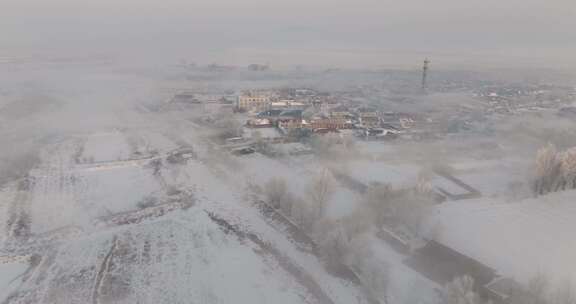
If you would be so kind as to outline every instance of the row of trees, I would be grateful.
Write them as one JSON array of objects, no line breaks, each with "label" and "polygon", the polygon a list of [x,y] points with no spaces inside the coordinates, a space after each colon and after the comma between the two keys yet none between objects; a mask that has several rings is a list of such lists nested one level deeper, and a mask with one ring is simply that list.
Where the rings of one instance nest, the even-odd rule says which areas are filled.
[{"label": "row of trees", "polygon": [[325,171],[311,179],[303,193],[299,196],[290,191],[287,182],[282,178],[273,178],[268,181],[261,190],[267,202],[302,228],[304,232],[314,239],[318,247],[320,255],[324,258],[329,268],[336,268],[346,264],[361,275],[363,282],[373,293],[385,298],[388,281],[388,267],[385,263],[373,256],[370,247],[371,237],[369,232],[384,228],[399,231],[404,235],[415,238],[419,236],[422,230],[421,224],[423,219],[428,213],[434,203],[430,188],[423,185],[407,188],[397,188],[384,184],[371,185],[357,203],[355,211],[344,217],[336,220],[328,217],[328,210],[336,189],[336,180],[329,171]]},{"label": "row of trees", "polygon": [[[511,292],[507,299],[507,303],[512,304],[576,304],[576,292],[573,285],[569,282],[566,282],[559,287],[553,288],[546,276],[542,275],[538,275],[529,281],[525,287]],[[489,304],[493,302],[482,299],[477,293],[474,281],[471,277],[466,276],[456,278],[451,282],[444,286],[440,293],[440,299],[442,304]]]},{"label": "row of trees", "polygon": [[558,151],[554,145],[550,144],[539,150],[537,154],[536,163],[535,177],[532,188],[535,195],[543,195],[548,193],[572,189],[576,189],[576,148],[572,148],[564,151]]},{"label": "row of trees", "polygon": [[332,176],[326,170],[320,174],[312,178],[306,189],[303,197],[298,197],[291,192],[285,179],[276,177],[269,180],[264,186],[263,190],[267,203],[271,205],[282,212],[284,216],[292,219],[308,232],[313,232],[315,224],[322,220],[326,215],[328,204],[334,194],[335,188],[335,182]]}]

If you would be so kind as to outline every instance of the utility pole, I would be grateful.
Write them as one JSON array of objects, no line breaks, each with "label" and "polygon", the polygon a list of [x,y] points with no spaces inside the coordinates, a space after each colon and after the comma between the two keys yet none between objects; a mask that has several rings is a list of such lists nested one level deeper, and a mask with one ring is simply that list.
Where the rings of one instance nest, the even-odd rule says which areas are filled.
[{"label": "utility pole", "polygon": [[424,93],[427,89],[427,75],[429,67],[428,66],[430,62],[427,57],[424,61],[423,65],[422,76],[422,91],[424,91]]}]

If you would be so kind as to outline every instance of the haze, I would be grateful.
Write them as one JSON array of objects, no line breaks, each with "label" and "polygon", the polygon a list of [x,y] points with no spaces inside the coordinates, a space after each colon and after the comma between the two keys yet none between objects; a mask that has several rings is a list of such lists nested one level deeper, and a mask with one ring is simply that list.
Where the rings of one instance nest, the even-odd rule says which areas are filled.
[{"label": "haze", "polygon": [[307,64],[345,66],[411,66],[416,58],[431,56],[444,66],[503,67],[572,67],[576,62],[572,55],[576,49],[576,3],[569,0],[543,0],[471,1],[444,0],[434,1],[351,0],[279,1],[247,0],[241,1],[124,0],[114,1],[29,0],[25,1],[3,0],[0,6],[0,55],[4,56],[45,54],[88,55],[94,54],[118,57],[139,58],[164,62],[185,59],[197,62],[223,62],[233,64],[245,64],[256,60],[277,65]]},{"label": "haze", "polygon": [[576,304],[576,58],[576,0],[401,0],[243,0],[0,0],[0,304],[36,303],[41,304],[175,304]]}]

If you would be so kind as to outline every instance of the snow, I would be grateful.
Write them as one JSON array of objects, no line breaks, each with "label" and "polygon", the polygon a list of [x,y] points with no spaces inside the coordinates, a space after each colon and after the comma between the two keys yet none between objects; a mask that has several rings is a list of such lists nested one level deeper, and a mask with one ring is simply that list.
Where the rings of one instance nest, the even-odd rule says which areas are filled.
[{"label": "snow", "polygon": [[164,135],[158,132],[151,131],[147,131],[147,132],[139,134],[143,139],[145,143],[145,148],[148,153],[155,150],[161,153],[171,151],[180,147],[178,145]]},{"label": "snow", "polygon": [[376,238],[372,238],[370,242],[370,249],[376,260],[381,262],[383,267],[389,267],[388,272],[389,279],[388,294],[391,303],[407,303],[430,304],[434,304],[438,303],[438,295],[436,290],[440,288],[437,284],[425,278],[404,264],[403,260],[405,257],[397,253],[388,245],[382,241]]},{"label": "snow", "polygon": [[[6,227],[8,224],[10,207],[17,194],[17,192],[14,185],[10,185],[4,187],[0,189],[0,227]],[[5,229],[0,229],[0,244],[3,242],[6,236]]]},{"label": "snow", "polygon": [[22,276],[26,271],[29,267],[28,262],[9,259],[0,256],[0,301],[5,301],[8,296],[17,288],[22,281]]},{"label": "snow", "polygon": [[510,190],[510,185],[514,183],[525,183],[526,177],[529,173],[527,169],[531,167],[531,163],[520,162],[510,159],[499,159],[497,160],[470,160],[455,162],[450,165],[455,169],[455,176],[476,189],[481,192],[483,196],[488,196],[492,197],[506,195]]},{"label": "snow", "polygon": [[78,178],[85,188],[84,192],[79,195],[80,203],[88,210],[93,210],[93,214],[103,215],[110,212],[114,213],[131,210],[136,208],[136,204],[148,195],[157,195],[162,189],[161,185],[152,175],[152,169],[148,169],[140,167],[126,167],[124,168],[111,168],[107,170],[88,171],[78,172]]},{"label": "snow", "polygon": [[22,202],[29,205],[31,219],[31,230],[36,233],[40,233],[66,226],[83,226],[96,217],[137,209],[137,203],[147,196],[157,196],[162,191],[162,187],[158,180],[153,177],[152,170],[144,167],[147,162],[125,161],[117,161],[94,164],[74,164],[73,157],[72,142],[65,142],[61,146],[51,149],[44,157],[44,165],[32,170],[30,174],[33,181],[30,189]]},{"label": "snow", "polygon": [[[293,192],[303,196],[310,179],[327,169],[312,157],[272,159],[256,154],[243,157],[232,157],[205,139],[207,131],[195,121],[193,111],[147,111],[142,107],[134,111],[133,99],[150,99],[149,88],[174,87],[157,79],[140,78],[147,71],[111,73],[104,68],[78,79],[76,70],[40,71],[32,77],[58,92],[64,92],[64,108],[43,122],[55,133],[64,133],[53,147],[42,146],[42,161],[30,173],[25,189],[18,189],[17,184],[7,185],[0,190],[0,222],[1,232],[2,250],[38,256],[38,264],[22,277],[28,266],[14,262],[0,264],[0,295],[10,292],[18,303],[186,303],[193,301],[204,303],[368,303],[364,290],[348,280],[328,273],[322,260],[276,226],[254,206],[246,186],[250,182],[261,185],[272,177],[281,176],[287,179]],[[165,161],[157,173],[146,164],[154,158],[164,160],[165,153],[182,146],[192,146],[198,157],[183,164],[170,164]],[[169,204],[164,214],[151,207],[136,212],[137,203],[147,196],[165,198],[172,187],[190,193],[190,197],[169,197],[181,204]],[[357,195],[345,189],[337,189],[328,213],[335,218],[344,216],[353,210]],[[24,72],[11,73],[9,82],[30,81]],[[238,232],[230,231],[207,214],[215,215],[233,225]],[[16,225],[5,225],[8,221],[25,227],[14,234]],[[34,121],[22,120],[33,126]],[[322,300],[323,295],[331,301]]]},{"label": "snow", "polygon": [[568,279],[576,283],[576,265],[574,261],[576,250],[573,234],[576,229],[576,203],[576,191],[567,191],[511,203],[507,203],[500,199],[485,198],[446,203],[439,206],[432,222],[439,227],[438,241],[495,269],[504,275],[513,277],[524,282],[539,273],[544,273],[559,280]]},{"label": "snow", "polygon": [[[111,261],[114,268],[103,281],[101,299],[116,298],[125,303],[178,303],[193,299],[200,300],[204,303],[307,303],[303,299],[310,298],[309,294],[278,266],[273,259],[263,258],[253,246],[238,239],[232,234],[225,234],[201,209],[172,218],[140,225],[110,234],[97,234],[85,239],[70,242],[61,249],[56,259],[58,263],[50,272],[64,278],[71,277],[80,272],[85,272],[84,279],[74,281],[66,280],[59,288],[68,292],[61,294],[53,291],[52,297],[58,299],[58,303],[84,302],[91,297],[91,283],[97,272],[91,269],[91,265],[100,265],[101,257],[112,245],[116,237],[117,250]],[[128,283],[125,287],[110,286],[116,279]]]},{"label": "snow", "polygon": [[125,138],[120,132],[116,131],[108,132],[97,133],[89,136],[84,146],[84,150],[83,157],[90,162],[97,162],[114,161],[128,159],[131,153]]}]

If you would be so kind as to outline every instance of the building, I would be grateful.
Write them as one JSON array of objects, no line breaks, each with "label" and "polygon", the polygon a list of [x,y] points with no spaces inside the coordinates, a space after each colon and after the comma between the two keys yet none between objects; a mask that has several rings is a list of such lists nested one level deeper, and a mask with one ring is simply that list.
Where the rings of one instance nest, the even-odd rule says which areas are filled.
[{"label": "building", "polygon": [[[440,231],[433,237],[436,242],[476,262],[465,263],[471,265],[480,263],[496,271],[499,276],[513,278],[519,282],[526,282],[543,272],[554,280],[563,280],[576,282],[576,268],[572,267],[576,253],[576,247],[574,241],[574,231],[576,231],[576,209],[574,205],[576,190],[570,190],[510,203],[506,198],[486,197],[444,203],[437,206],[435,215],[429,226],[439,225]],[[501,283],[499,287],[489,284],[490,289],[502,293],[502,289],[510,289]],[[487,284],[488,277],[480,281]]]},{"label": "building", "polygon": [[296,109],[289,110],[275,109],[271,109],[258,113],[255,118],[263,119],[267,119],[274,123],[281,121],[292,121],[294,120],[301,121],[302,117],[302,110]]},{"label": "building", "polygon": [[361,127],[364,128],[379,128],[381,125],[381,121],[379,117],[377,116],[362,116],[362,115],[358,117],[358,123],[359,121]]},{"label": "building", "polygon": [[237,105],[237,109],[243,111],[263,111],[269,108],[271,101],[272,103],[272,98],[269,94],[249,92],[245,94],[238,96]]},{"label": "building", "polygon": [[322,118],[324,119],[320,119],[312,120],[310,123],[311,128],[314,129],[351,129],[354,127],[352,122],[350,120],[342,118]]},{"label": "building", "polygon": [[493,281],[497,276],[497,272],[493,269],[457,251],[438,242],[431,240],[424,246],[416,250],[413,255],[404,262],[406,264],[427,278],[443,286],[457,278],[467,275],[473,278],[478,286],[483,286]]},{"label": "building", "polygon": [[246,124],[247,127],[256,128],[262,128],[273,127],[273,124],[271,120],[266,118],[252,118],[254,119],[249,119]]},{"label": "building", "polygon": [[351,112],[350,111],[346,106],[341,105],[331,109],[330,114],[330,116],[336,118],[349,117],[351,116]]},{"label": "building", "polygon": [[328,130],[353,129],[354,127],[353,123],[349,120],[342,118],[320,118],[308,121],[302,120],[279,121],[279,127],[283,129],[300,129],[300,128],[316,130],[321,130],[319,129]]},{"label": "building", "polygon": [[305,109],[307,106],[307,104],[303,102],[292,100],[277,100],[279,101],[274,101],[270,103],[270,108],[273,109]]},{"label": "building", "polygon": [[246,68],[251,71],[265,71],[269,70],[269,65],[265,64],[251,64]]},{"label": "building", "polygon": [[197,104],[201,103],[201,101],[197,99],[195,94],[190,92],[182,92],[175,94],[171,100],[171,102],[175,103],[190,104]]}]

